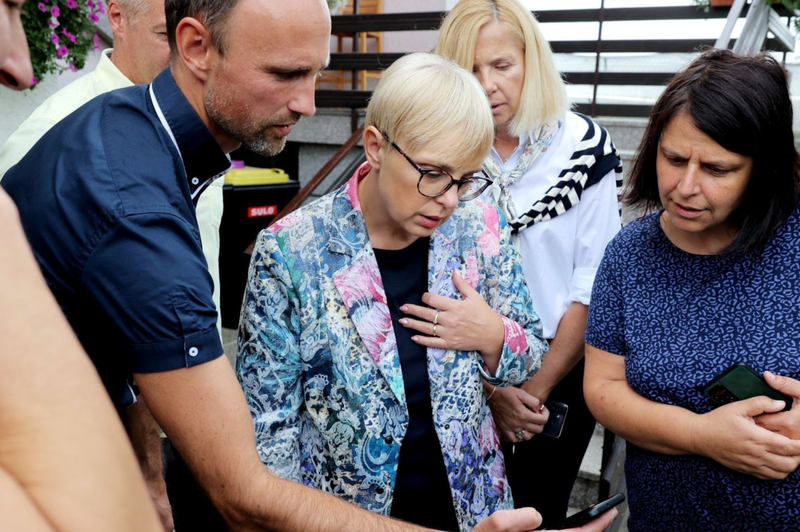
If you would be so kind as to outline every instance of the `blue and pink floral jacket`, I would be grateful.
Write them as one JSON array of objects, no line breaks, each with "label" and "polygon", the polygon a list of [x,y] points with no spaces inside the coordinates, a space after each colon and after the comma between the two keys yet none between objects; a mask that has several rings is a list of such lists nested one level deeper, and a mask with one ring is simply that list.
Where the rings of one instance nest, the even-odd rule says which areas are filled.
[{"label": "blue and pink floral jacket", "polygon": [[[240,324],[238,374],[253,416],[258,450],[264,463],[278,475],[326,491],[374,512],[389,515],[398,460],[408,421],[403,378],[392,325],[378,267],[368,236],[357,197],[358,172],[344,187],[295,212],[261,233],[252,259]],[[489,375],[478,352],[428,350],[428,368],[434,422],[451,487],[455,510],[462,530],[469,530],[496,510],[513,508],[498,437],[481,382],[483,378],[500,386],[522,383],[538,369],[546,346],[505,220],[494,207],[477,201],[459,205],[450,219],[433,233],[429,253],[429,292],[452,298],[461,298],[452,281],[452,271],[458,269],[494,310],[505,318],[505,343],[496,375]]]}]

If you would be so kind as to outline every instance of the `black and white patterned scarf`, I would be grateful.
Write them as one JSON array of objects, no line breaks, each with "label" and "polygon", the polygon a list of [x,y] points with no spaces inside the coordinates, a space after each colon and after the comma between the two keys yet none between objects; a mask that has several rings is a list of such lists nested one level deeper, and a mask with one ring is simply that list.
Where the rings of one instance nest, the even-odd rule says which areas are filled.
[{"label": "black and white patterned scarf", "polygon": [[[513,211],[513,204],[508,197],[497,197],[503,194],[509,194],[508,187],[493,187],[492,192],[495,202],[503,211],[514,234],[539,222],[552,219],[565,212],[580,202],[583,191],[597,183],[613,169],[615,173],[618,198],[622,190],[622,170],[621,159],[607,131],[589,118],[579,113],[574,114],[586,121],[589,128],[573,153],[567,165],[560,173],[558,181],[548,189],[542,198],[534,203],[526,212],[518,216]],[[484,168],[492,179],[497,179],[498,165],[492,159],[491,164],[484,163]]]}]

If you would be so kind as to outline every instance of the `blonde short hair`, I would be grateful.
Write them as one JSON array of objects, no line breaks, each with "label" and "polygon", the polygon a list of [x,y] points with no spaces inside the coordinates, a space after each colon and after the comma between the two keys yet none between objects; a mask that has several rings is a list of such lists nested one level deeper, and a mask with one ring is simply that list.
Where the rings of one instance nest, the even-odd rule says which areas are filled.
[{"label": "blonde short hair", "polygon": [[569,109],[569,105],[563,80],[555,65],[550,45],[545,39],[534,16],[517,0],[460,0],[445,18],[441,27],[435,53],[454,60],[465,69],[472,72],[478,35],[481,28],[492,21],[505,24],[517,37],[517,44],[524,50],[525,72],[519,107],[508,128],[512,135],[521,136],[548,121],[559,118]]},{"label": "blonde short hair", "polygon": [[365,121],[365,126],[373,126],[397,142],[401,142],[405,151],[414,152],[429,144],[435,144],[443,157],[468,165],[479,167],[489,152],[494,138],[494,127],[490,106],[483,90],[475,77],[452,61],[429,53],[414,53],[405,56],[393,63],[382,75],[368,105]]}]

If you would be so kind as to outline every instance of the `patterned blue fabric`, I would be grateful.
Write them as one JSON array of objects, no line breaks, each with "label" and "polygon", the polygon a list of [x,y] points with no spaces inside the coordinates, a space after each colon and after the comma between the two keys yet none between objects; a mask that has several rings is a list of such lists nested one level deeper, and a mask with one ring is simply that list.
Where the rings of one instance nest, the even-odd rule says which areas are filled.
[{"label": "patterned blue fabric", "polygon": [[[254,419],[258,450],[264,463],[280,476],[329,492],[372,511],[387,515],[390,511],[398,457],[408,422],[404,385],[392,324],[375,256],[368,239],[357,197],[357,176],[341,189],[290,215],[261,234],[253,255],[240,325],[238,373]],[[523,383],[539,366],[546,347],[505,221],[494,207],[476,201],[459,206],[451,218],[432,235],[428,261],[429,292],[459,298],[450,276],[455,268],[505,320],[506,339],[498,370],[489,380],[496,385]],[[428,349],[428,368],[434,421],[461,530],[469,530],[495,510],[513,508],[496,430],[482,387],[483,362],[478,353]]]},{"label": "patterned blue fabric", "polygon": [[[655,213],[629,224],[609,245],[594,284],[586,341],[599,349],[625,356],[626,378],[633,389],[649,399],[703,413],[713,408],[701,391],[714,376],[740,359],[760,373],[766,370],[800,379],[800,267],[800,213],[796,210],[761,252],[727,257],[691,255],[675,247],[665,236]],[[706,531],[711,532],[800,531],[800,472],[796,471],[783,481],[761,480],[730,470],[710,459],[698,456],[669,456],[644,450],[628,443],[626,470],[631,512],[629,531]]]}]

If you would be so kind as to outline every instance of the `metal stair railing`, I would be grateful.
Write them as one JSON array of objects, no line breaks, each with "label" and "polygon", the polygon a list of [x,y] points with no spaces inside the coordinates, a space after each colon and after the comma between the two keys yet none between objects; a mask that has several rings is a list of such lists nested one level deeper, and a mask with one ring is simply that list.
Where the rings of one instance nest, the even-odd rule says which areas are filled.
[{"label": "metal stair railing", "polygon": [[[676,6],[625,8],[605,8],[543,11],[535,13],[540,23],[591,22],[607,23],[611,22],[665,20],[727,19],[725,28],[719,39],[602,40],[600,31],[595,40],[550,40],[554,53],[582,53],[595,54],[598,59],[602,54],[625,53],[674,53],[689,52],[705,47],[727,47],[733,43],[734,51],[741,53],[760,49],[763,44],[769,49],[791,52],[794,48],[793,36],[783,24],[775,8],[766,4],[764,0],[755,0],[749,5],[746,0],[735,0],[732,9],[714,8],[704,11],[692,6]],[[572,85],[589,85],[593,87],[592,102],[575,105],[576,110],[595,116],[648,116],[650,111],[650,105],[612,104],[597,103],[597,87],[604,85],[634,85],[663,86],[673,74],[669,72],[599,72],[599,59],[593,72],[563,72],[565,79]],[[437,30],[447,12],[425,12],[421,13],[391,13],[360,15],[337,15],[332,17],[332,32],[343,34],[347,33]],[[328,70],[348,70],[352,71],[385,69],[405,53],[399,52],[385,53],[332,53]],[[296,198],[276,217],[276,221],[302,204],[330,174],[357,142],[361,129],[350,139],[300,192]],[[338,90],[318,89],[315,94],[318,107],[341,107],[353,109],[366,107],[371,90]],[[746,17],[745,28],[738,40],[730,39],[734,25],[740,17]],[[334,181],[338,184],[350,177],[354,169],[353,163]],[[781,6],[783,16],[793,14]],[[775,38],[767,38],[770,31]]]},{"label": "metal stair railing", "polygon": [[[711,8],[705,11],[692,6],[675,6],[562,10],[543,11],[535,13],[541,24],[580,22],[616,22],[676,20],[719,19],[735,20],[747,15],[752,8],[743,0],[737,0],[741,4],[734,17],[727,8]],[[562,72],[569,84],[593,86],[591,102],[576,104],[576,110],[594,116],[627,116],[646,117],[650,111],[650,105],[606,104],[597,102],[597,87],[605,85],[629,86],[633,85],[660,86],[673,74],[669,72],[600,72],[598,60],[593,72]],[[586,40],[550,40],[554,53],[582,53],[596,55],[626,53],[681,53],[692,52],[703,47],[714,47],[720,39],[673,39],[605,40],[597,38]],[[340,15],[332,17],[332,30],[337,33],[344,33],[437,30],[447,12],[428,12],[424,13],[396,13],[361,15]],[[383,70],[404,54],[400,52],[385,53],[331,53],[330,70]],[[316,94],[318,107],[362,108],[366,106],[370,94],[370,90],[335,90],[319,89]],[[779,14],[770,8],[770,30],[776,37],[758,40],[769,49],[787,52],[793,48],[793,42],[787,29],[781,25]],[[784,16],[793,14],[780,5],[781,12]],[[733,42],[728,34],[728,44]]]},{"label": "metal stair railing", "polygon": [[[747,13],[744,27],[741,34],[732,49],[736,53],[746,55],[758,53],[767,39],[768,33],[772,32],[776,41],[780,43],[783,51],[794,51],[794,37],[786,26],[784,26],[777,11],[763,0],[753,0]],[[734,26],[746,5],[746,0],[735,0],[729,12],[725,26],[722,33],[715,43],[714,48],[728,48]]]}]

